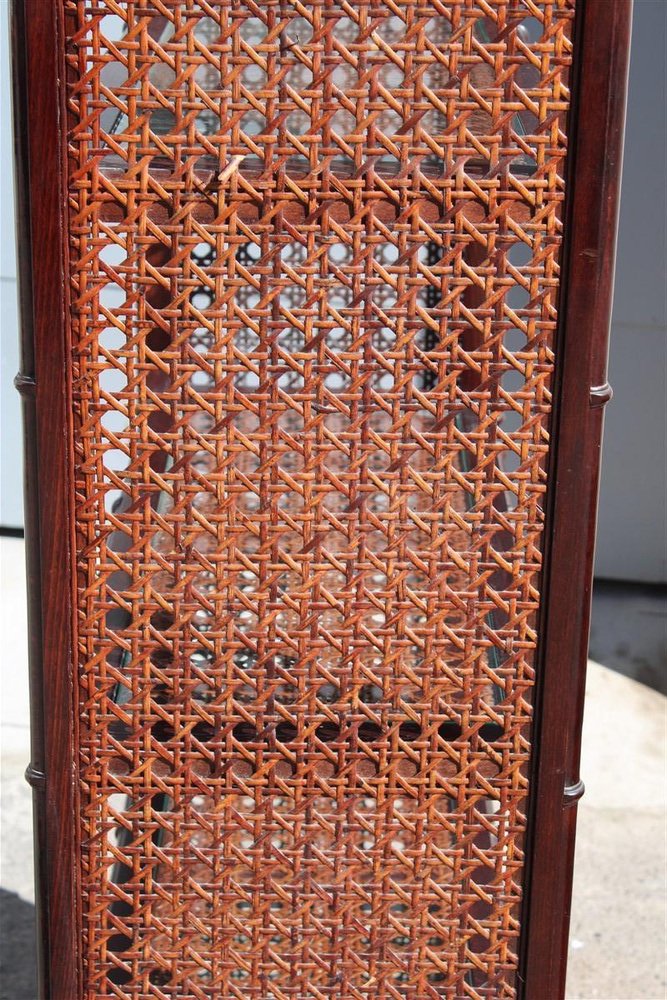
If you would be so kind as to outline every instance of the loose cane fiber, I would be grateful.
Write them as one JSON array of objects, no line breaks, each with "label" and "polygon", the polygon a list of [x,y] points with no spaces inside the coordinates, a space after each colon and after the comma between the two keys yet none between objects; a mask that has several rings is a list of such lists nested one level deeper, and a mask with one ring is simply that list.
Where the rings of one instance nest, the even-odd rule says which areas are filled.
[{"label": "loose cane fiber", "polygon": [[85,997],[275,1000],[516,997],[539,585],[559,269],[573,3],[523,0],[360,0],[356,4],[291,0],[65,0],[71,331],[77,576],[79,783],[78,848]]}]

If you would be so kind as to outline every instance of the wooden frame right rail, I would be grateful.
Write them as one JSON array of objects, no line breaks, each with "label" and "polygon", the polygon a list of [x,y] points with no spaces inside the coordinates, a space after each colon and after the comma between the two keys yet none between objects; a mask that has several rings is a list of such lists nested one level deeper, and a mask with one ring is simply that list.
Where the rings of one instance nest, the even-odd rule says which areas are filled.
[{"label": "wooden frame right rail", "polygon": [[550,533],[545,555],[541,635],[536,667],[539,680],[535,712],[537,730],[528,846],[529,864],[522,922],[527,929],[522,960],[523,996],[528,1000],[558,1000],[565,995],[565,986],[575,838],[576,804],[583,791],[579,768],[584,700],[604,404],[612,397],[606,373],[613,286],[631,27],[632,0],[585,0],[580,9],[575,56],[573,151],[570,155],[568,184],[571,192],[565,220],[566,237],[564,271],[560,293],[559,363],[557,370],[556,404],[551,433],[558,446],[553,450],[550,472]]}]

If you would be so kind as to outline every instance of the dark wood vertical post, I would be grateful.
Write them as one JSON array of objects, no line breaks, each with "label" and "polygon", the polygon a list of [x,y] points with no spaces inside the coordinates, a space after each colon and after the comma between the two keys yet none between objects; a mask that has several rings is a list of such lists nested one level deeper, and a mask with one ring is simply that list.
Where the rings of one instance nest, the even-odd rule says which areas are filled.
[{"label": "dark wood vertical post", "polygon": [[[34,790],[36,892],[38,947],[38,985],[40,997],[67,1000],[77,997],[76,872],[72,826],[76,821],[74,776],[72,682],[73,663],[70,580],[71,545],[70,482],[68,463],[70,429],[68,391],[66,246],[63,223],[65,134],[61,116],[63,44],[58,5],[40,0],[13,0],[11,25],[13,58],[19,280],[22,368],[15,381],[23,399],[25,451],[25,502],[31,708],[31,761],[25,774]],[[50,169],[35,169],[37,162],[48,163]]]},{"label": "dark wood vertical post", "polygon": [[611,311],[631,22],[632,0],[585,0],[581,7],[576,32],[573,148],[569,165],[564,274],[560,292],[560,322],[555,413],[551,433],[555,441],[550,472],[549,542],[546,551],[541,618],[534,763],[528,848],[529,868],[522,922],[524,927],[523,996],[528,1000],[557,1000],[564,997],[575,836],[576,804],[583,791],[579,770],[604,402],[612,395],[605,378]]}]

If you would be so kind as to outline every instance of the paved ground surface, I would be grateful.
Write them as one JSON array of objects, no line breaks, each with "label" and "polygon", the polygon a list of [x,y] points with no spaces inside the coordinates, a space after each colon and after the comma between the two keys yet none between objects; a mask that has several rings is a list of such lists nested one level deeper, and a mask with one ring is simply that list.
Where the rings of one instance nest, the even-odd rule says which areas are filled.
[{"label": "paved ground surface", "polygon": [[665,697],[643,685],[591,662],[589,666],[581,774],[587,789],[579,808],[567,998],[571,1000],[663,1000],[667,994],[665,912]]},{"label": "paved ground surface", "polygon": [[[588,679],[582,774],[588,790],[580,805],[567,1000],[663,1000],[667,995],[667,975],[665,967],[665,697],[643,685],[591,662]],[[0,914],[2,949],[0,956],[0,1000],[35,1000],[34,976],[31,799],[22,775],[29,757],[23,566],[23,542],[0,537],[0,647],[2,659],[2,759],[0,853]]]},{"label": "paved ground surface", "polygon": [[31,791],[22,776],[29,758],[28,695],[26,639],[27,634],[24,571],[23,540],[0,537],[0,887],[0,1000],[35,1000],[34,919],[34,900],[32,850],[32,816]]}]

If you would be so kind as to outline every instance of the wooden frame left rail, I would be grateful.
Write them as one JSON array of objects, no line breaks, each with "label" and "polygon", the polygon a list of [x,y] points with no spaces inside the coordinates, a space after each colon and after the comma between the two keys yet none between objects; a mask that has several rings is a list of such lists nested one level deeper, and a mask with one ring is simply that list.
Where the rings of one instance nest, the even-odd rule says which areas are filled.
[{"label": "wooden frame left rail", "polygon": [[64,168],[66,141],[62,110],[62,7],[50,0],[12,0],[11,19],[21,342],[21,369],[15,381],[23,400],[25,472],[25,508],[31,719],[31,760],[26,773],[34,794],[38,990],[40,999],[71,1000],[79,996],[77,891],[72,824],[75,820],[75,718],[72,702],[73,645],[70,499],[72,487],[70,454],[69,359],[66,317],[66,250]]}]

